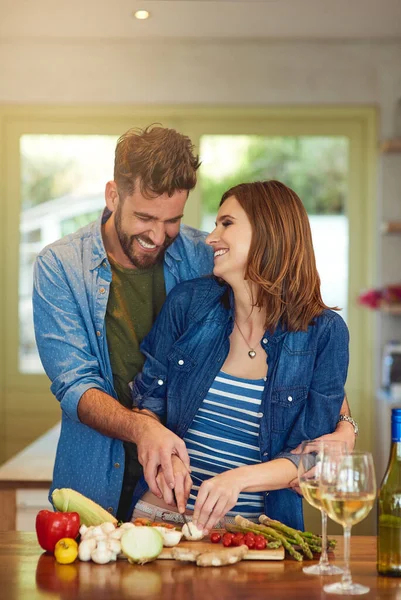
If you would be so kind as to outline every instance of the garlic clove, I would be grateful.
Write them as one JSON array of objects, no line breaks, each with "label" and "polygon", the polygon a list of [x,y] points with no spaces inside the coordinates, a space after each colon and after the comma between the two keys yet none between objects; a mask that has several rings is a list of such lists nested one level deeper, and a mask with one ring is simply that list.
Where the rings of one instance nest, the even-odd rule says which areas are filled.
[{"label": "garlic clove", "polygon": [[203,539],[204,535],[203,533],[203,529],[198,529],[198,527],[192,522],[191,521],[190,527],[189,529],[187,524],[184,524],[182,528],[182,532],[185,538],[190,541],[198,541],[202,539]]}]

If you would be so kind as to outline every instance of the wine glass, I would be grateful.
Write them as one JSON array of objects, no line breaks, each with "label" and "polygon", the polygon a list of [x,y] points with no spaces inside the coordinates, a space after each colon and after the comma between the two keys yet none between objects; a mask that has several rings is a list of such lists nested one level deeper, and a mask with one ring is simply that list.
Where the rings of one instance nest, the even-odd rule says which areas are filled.
[{"label": "wine glass", "polygon": [[332,454],[342,456],[347,452],[346,443],[339,441],[307,440],[302,443],[298,473],[299,484],[305,500],[315,508],[321,511],[322,527],[322,539],[321,543],[322,549],[319,563],[315,565],[304,567],[303,572],[307,574],[318,575],[334,575],[343,573],[342,569],[329,563],[327,552],[327,515],[320,498],[320,479],[322,460],[325,454],[331,455]]},{"label": "wine glass", "polygon": [[347,595],[358,595],[368,593],[370,588],[352,582],[349,563],[350,557],[350,548],[351,526],[365,519],[373,507],[376,496],[376,480],[372,455],[368,452],[353,452],[342,456],[335,454],[328,454],[323,456],[321,468],[320,485],[321,499],[329,517],[344,527],[344,569],[341,581],[336,583],[324,586],[324,591],[328,593]]}]

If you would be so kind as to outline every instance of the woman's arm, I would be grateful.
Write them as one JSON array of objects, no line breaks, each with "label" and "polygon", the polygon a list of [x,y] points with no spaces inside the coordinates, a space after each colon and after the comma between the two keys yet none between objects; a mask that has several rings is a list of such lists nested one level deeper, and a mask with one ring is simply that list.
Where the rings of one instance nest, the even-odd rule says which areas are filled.
[{"label": "woman's arm", "polygon": [[296,475],[297,469],[293,463],[285,458],[280,458],[268,462],[250,466],[241,467],[224,472],[203,482],[200,487],[194,509],[193,519],[199,528],[209,531],[223,516],[237,504],[239,493],[244,492],[259,492],[287,488]]},{"label": "woman's arm", "polygon": [[[338,421],[334,432],[320,436],[317,439],[328,441],[333,441],[337,440],[346,443],[348,451],[352,451],[354,449],[356,438],[353,425],[346,421]],[[345,397],[340,411],[340,415],[351,416],[348,400],[346,396]],[[291,452],[294,454],[299,454],[301,450],[302,442]]]},{"label": "woman's arm", "polygon": [[[339,415],[343,405],[345,396],[345,384],[347,376],[349,355],[348,351],[349,337],[347,326],[342,318],[337,313],[332,313],[322,318],[327,320],[322,325],[322,331],[319,338],[317,352],[307,399],[302,411],[291,427],[285,442],[285,447],[273,458],[286,458],[298,465],[298,456],[292,453],[303,440],[316,439],[329,434],[333,434],[337,427]],[[339,430],[344,431],[340,425]]]}]

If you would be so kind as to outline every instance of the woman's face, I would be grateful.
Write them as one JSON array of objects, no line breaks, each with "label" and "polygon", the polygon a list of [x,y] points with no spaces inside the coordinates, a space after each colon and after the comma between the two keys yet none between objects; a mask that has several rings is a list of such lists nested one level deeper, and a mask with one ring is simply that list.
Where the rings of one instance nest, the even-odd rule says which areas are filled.
[{"label": "woman's face", "polygon": [[245,212],[234,196],[231,196],[224,201],[217,214],[216,227],[206,238],[206,243],[212,247],[214,251],[214,266],[213,273],[231,284],[238,280],[243,280],[248,259],[252,236],[252,229],[251,224]]}]

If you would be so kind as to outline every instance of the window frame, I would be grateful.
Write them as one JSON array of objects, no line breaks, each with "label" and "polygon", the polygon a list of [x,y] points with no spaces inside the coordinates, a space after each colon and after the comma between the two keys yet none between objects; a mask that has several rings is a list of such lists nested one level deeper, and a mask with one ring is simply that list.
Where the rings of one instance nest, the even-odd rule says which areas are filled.
[{"label": "window frame", "polygon": [[[351,362],[347,391],[354,413],[361,422],[361,437],[370,447],[373,414],[365,408],[374,406],[373,365],[373,318],[370,312],[357,308],[355,299],[360,290],[375,281],[376,213],[375,205],[377,117],[375,108],[366,106],[324,107],[309,106],[301,107],[185,107],[181,106],[61,107],[18,106],[0,108],[0,196],[3,218],[0,223],[0,246],[3,265],[1,272],[0,315],[0,422],[10,406],[23,410],[30,393],[42,399],[44,412],[50,396],[48,379],[45,375],[23,374],[18,371],[19,328],[18,317],[19,234],[20,202],[20,166],[19,139],[22,134],[107,135],[119,135],[134,125],[141,127],[158,122],[189,135],[198,149],[201,135],[233,134],[280,136],[315,135],[340,135],[349,138],[349,199],[347,210],[350,231],[348,304],[351,339]],[[200,224],[201,206],[200,185],[192,193],[185,212],[184,222],[196,227]]]}]

